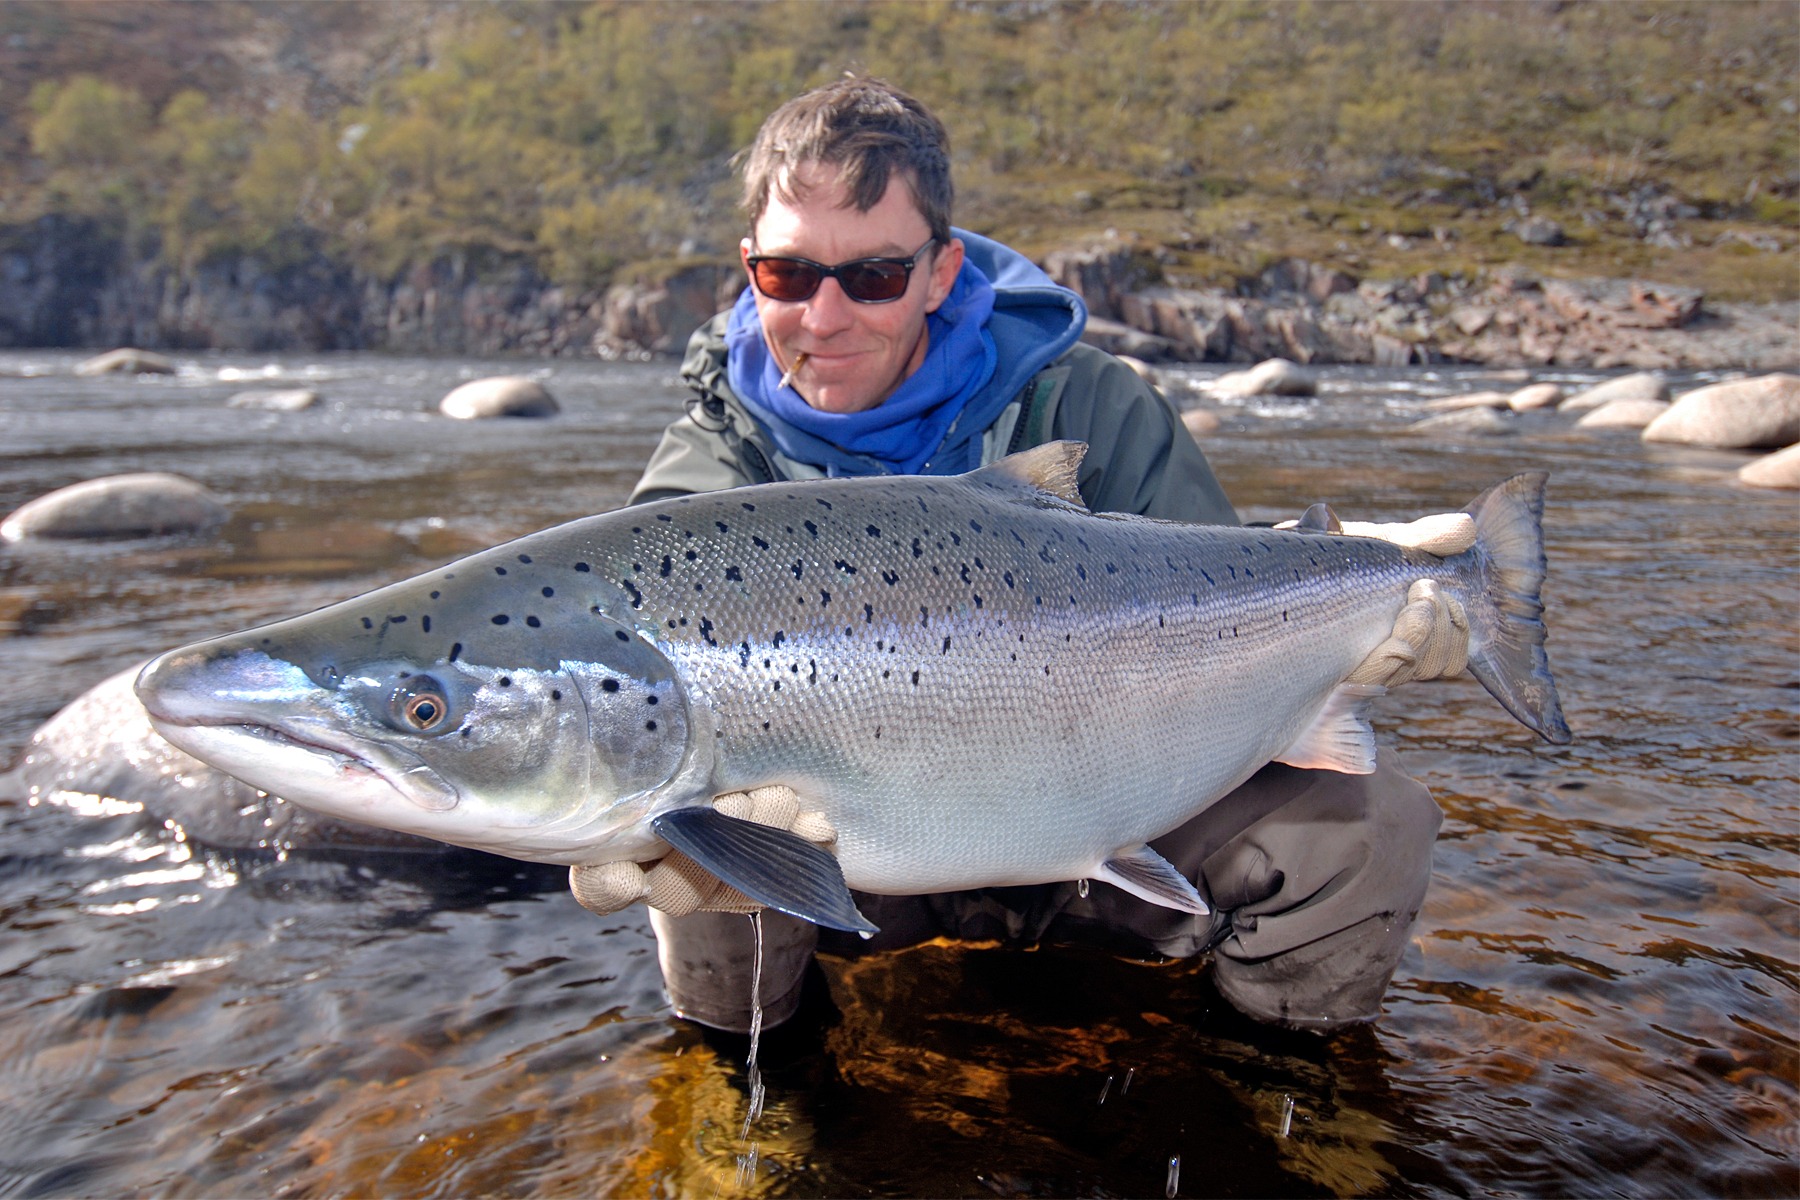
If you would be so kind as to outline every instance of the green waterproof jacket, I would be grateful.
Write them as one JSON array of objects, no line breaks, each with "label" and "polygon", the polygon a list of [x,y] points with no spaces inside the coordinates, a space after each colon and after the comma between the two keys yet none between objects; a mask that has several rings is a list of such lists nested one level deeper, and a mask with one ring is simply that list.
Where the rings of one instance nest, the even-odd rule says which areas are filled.
[{"label": "green waterproof jacket", "polygon": [[[1079,343],[1037,374],[1000,414],[983,436],[982,463],[1052,440],[1080,440],[1089,446],[1078,477],[1082,494],[1091,509],[1202,523],[1238,524],[1237,517],[1204,456],[1170,404],[1122,361],[1094,348]],[[820,467],[782,456],[730,388],[726,373],[725,313],[700,328],[691,339],[680,373],[695,393],[686,415],[669,426],[630,498],[633,503],[758,483],[823,477]]]}]

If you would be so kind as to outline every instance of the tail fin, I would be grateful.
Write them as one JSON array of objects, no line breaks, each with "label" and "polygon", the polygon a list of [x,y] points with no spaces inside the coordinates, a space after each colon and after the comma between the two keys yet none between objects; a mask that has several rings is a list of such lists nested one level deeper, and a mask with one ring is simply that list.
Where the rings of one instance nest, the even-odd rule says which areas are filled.
[{"label": "tail fin", "polygon": [[1477,540],[1474,553],[1482,559],[1486,590],[1468,606],[1471,624],[1470,671],[1509,712],[1552,744],[1565,744],[1571,741],[1547,658],[1540,592],[1546,570],[1541,524],[1547,472],[1519,474],[1483,492],[1464,509],[1476,520]]}]

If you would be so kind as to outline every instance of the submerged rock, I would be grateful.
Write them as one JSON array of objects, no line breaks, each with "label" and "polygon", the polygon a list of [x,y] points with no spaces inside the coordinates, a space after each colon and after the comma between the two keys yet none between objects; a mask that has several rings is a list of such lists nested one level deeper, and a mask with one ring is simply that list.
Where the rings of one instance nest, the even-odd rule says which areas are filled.
[{"label": "submerged rock", "polygon": [[227,400],[226,407],[281,412],[294,412],[306,410],[318,403],[320,396],[318,392],[308,389],[285,389],[264,391],[247,391],[236,393]]},{"label": "submerged rock", "polygon": [[17,542],[27,539],[94,539],[127,538],[207,531],[222,523],[229,515],[226,507],[201,485],[178,475],[150,472],[101,477],[61,488],[31,501],[0,522],[0,539]]},{"label": "submerged rock", "polygon": [[471,381],[452,390],[440,403],[440,410],[444,415],[458,419],[484,419],[504,417],[541,417],[553,415],[560,411],[557,402],[542,385],[533,380],[518,376],[501,376]]},{"label": "submerged rock", "polygon": [[1516,430],[1517,420],[1503,405],[1498,408],[1486,405],[1445,412],[1423,419],[1404,428],[1409,433],[1490,436],[1510,434]]},{"label": "submerged rock", "polygon": [[1576,427],[1586,429],[1643,429],[1672,407],[1666,401],[1639,397],[1619,397],[1587,412],[1576,423]]},{"label": "submerged rock", "polygon": [[1434,399],[1425,403],[1423,407],[1430,412],[1458,412],[1475,409],[1500,409],[1508,407],[1508,394],[1496,391],[1479,391]]},{"label": "submerged rock", "polygon": [[1317,393],[1317,381],[1312,372],[1287,359],[1274,358],[1266,360],[1247,370],[1225,374],[1213,381],[1212,388],[1220,392],[1243,396],[1262,395],[1311,396]]},{"label": "submerged rock", "polygon": [[1514,412],[1523,412],[1546,408],[1555,407],[1563,397],[1563,388],[1557,383],[1540,383],[1526,386],[1514,392],[1507,397],[1506,403]]},{"label": "submerged rock", "polygon": [[1668,401],[1671,395],[1667,380],[1660,372],[1647,371],[1627,374],[1591,387],[1563,401],[1559,408],[1561,412],[1585,411],[1598,408],[1616,399],[1648,399]]},{"label": "submerged rock", "polygon": [[176,373],[175,364],[169,359],[157,353],[131,348],[119,348],[85,360],[74,368],[75,375],[94,376],[112,374],[150,374],[167,375]]},{"label": "submerged rock", "polygon": [[349,849],[447,852],[450,846],[382,829],[323,817],[260,791],[205,764],[173,746],[156,733],[132,689],[141,664],[106,679],[71,702],[32,734],[13,776],[33,803],[92,804],[97,800],[136,807],[160,822],[178,827],[194,840],[225,849]]},{"label": "submerged rock", "polygon": [[1778,373],[1749,379],[1733,380],[1704,387],[1680,396],[1669,410],[1645,429],[1644,440],[1723,448],[1783,447],[1800,441],[1800,376]]},{"label": "submerged rock", "polygon": [[1737,471],[1737,479],[1746,485],[1764,488],[1800,490],[1800,443],[1747,463]]}]

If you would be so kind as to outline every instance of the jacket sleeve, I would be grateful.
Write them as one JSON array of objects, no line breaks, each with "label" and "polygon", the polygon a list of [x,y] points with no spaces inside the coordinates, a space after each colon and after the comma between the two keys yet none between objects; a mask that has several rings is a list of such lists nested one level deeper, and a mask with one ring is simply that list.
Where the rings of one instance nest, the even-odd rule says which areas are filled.
[{"label": "jacket sleeve", "polygon": [[667,427],[660,442],[630,496],[628,503],[635,504],[681,495],[721,490],[746,485],[752,481],[731,456],[719,436],[703,429],[690,417],[684,416]]},{"label": "jacket sleeve", "polygon": [[1240,521],[1201,450],[1170,403],[1123,362],[1094,348],[1078,345],[1061,360],[1070,370],[1056,398],[1049,431],[1052,437],[1084,441],[1090,446],[1080,472],[1080,489],[1092,509],[1198,523],[1238,525]]}]

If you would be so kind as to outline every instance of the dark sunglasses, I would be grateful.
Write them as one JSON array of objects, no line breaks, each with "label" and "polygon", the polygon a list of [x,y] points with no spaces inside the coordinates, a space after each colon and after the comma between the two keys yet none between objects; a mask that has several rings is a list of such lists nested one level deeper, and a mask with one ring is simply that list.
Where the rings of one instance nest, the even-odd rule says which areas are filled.
[{"label": "dark sunglasses", "polygon": [[758,292],[770,300],[795,303],[812,298],[826,277],[835,278],[850,300],[866,304],[888,303],[901,298],[907,290],[912,272],[920,256],[937,242],[935,235],[909,257],[873,257],[854,260],[833,266],[798,257],[751,255],[746,260],[751,278]]}]

